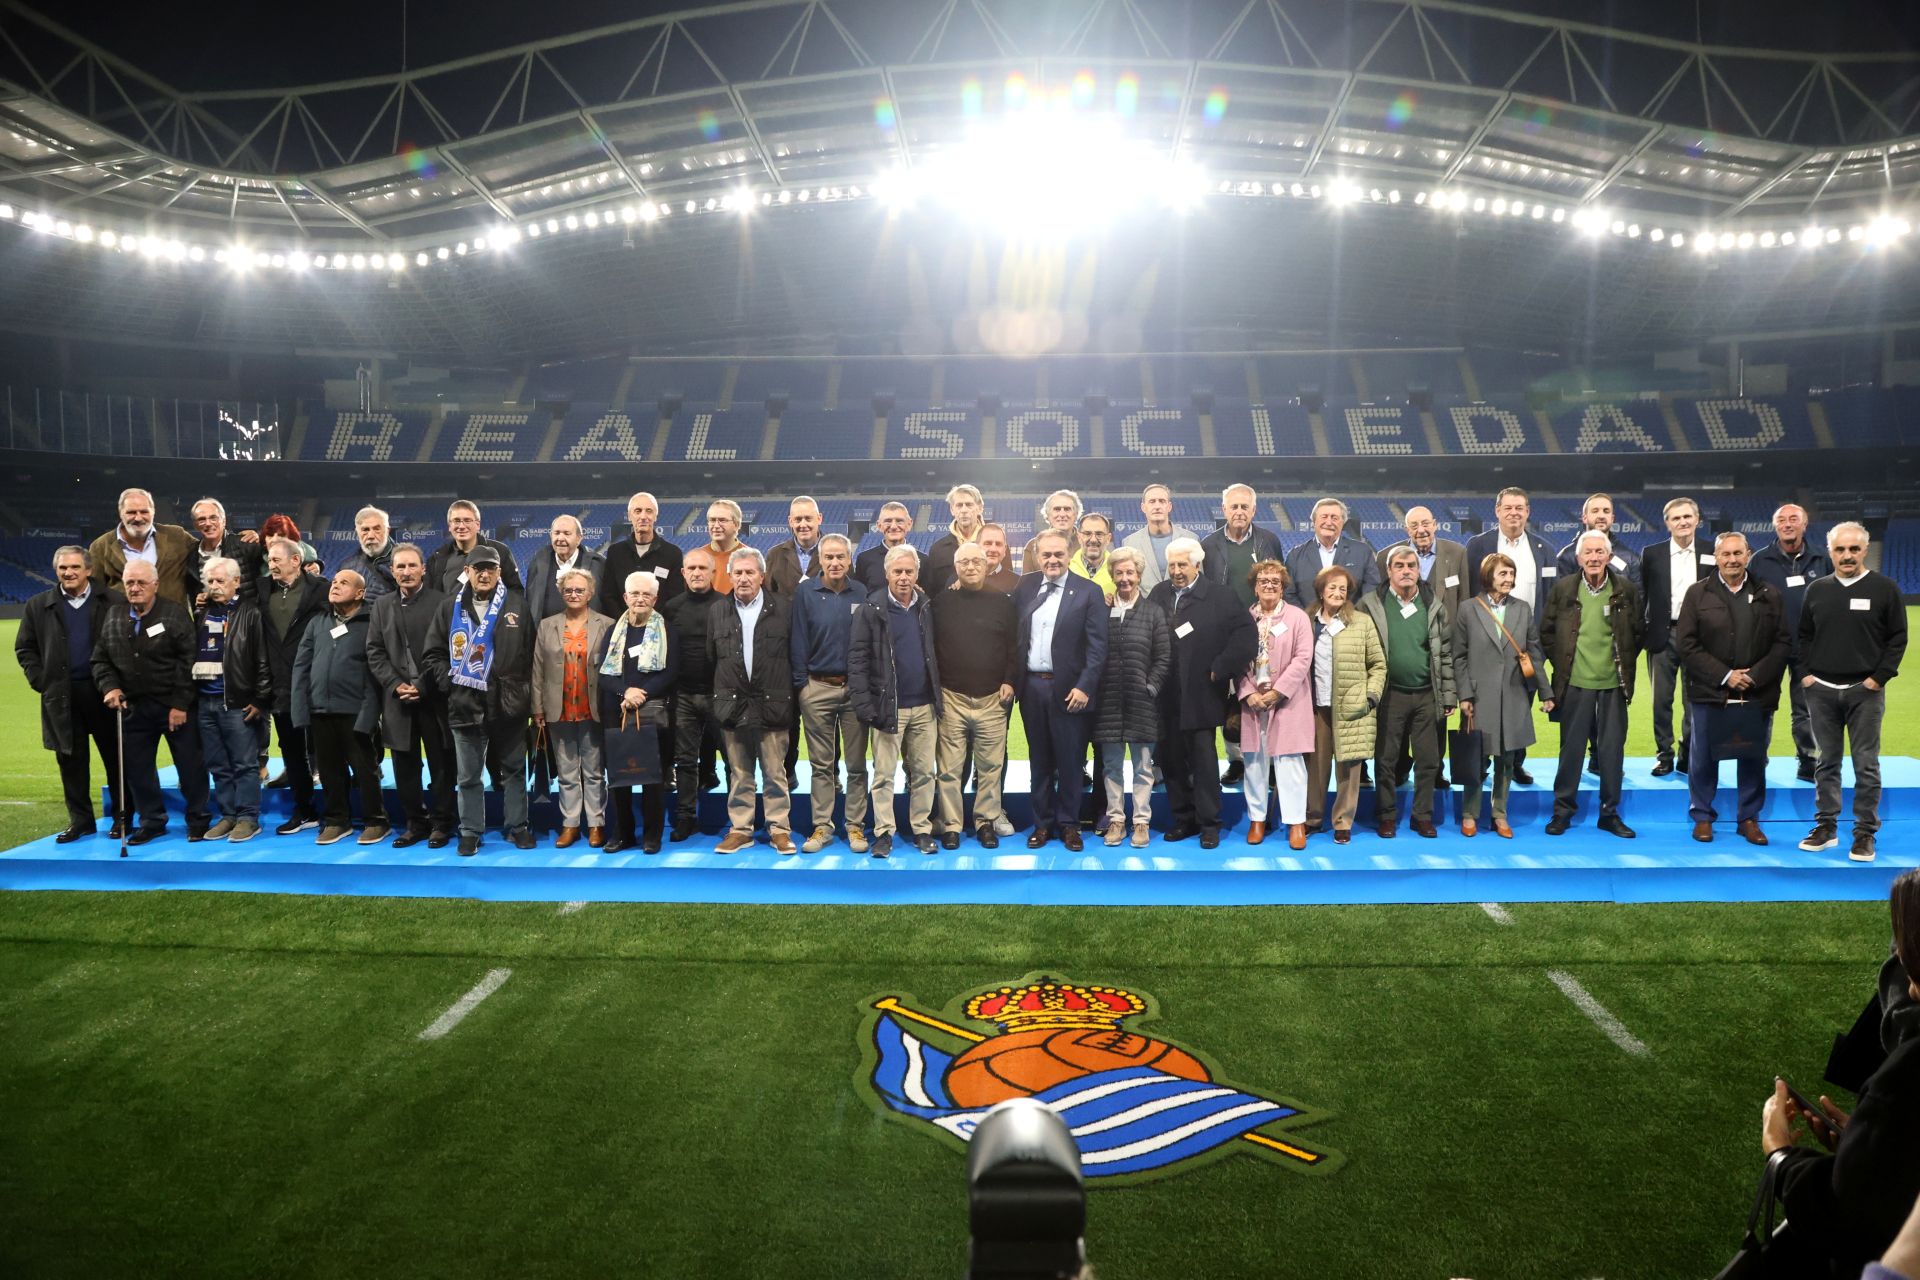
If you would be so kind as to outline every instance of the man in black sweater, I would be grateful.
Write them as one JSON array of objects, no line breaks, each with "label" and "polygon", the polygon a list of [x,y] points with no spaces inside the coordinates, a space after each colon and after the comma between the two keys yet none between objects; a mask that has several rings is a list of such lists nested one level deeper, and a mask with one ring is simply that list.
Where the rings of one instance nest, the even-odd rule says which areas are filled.
[{"label": "man in black sweater", "polygon": [[[699,831],[698,807],[700,792],[710,788],[714,753],[719,749],[719,735],[712,721],[712,689],[713,665],[708,656],[706,643],[711,606],[719,595],[713,590],[714,556],[703,545],[686,554],[679,576],[685,578],[681,592],[660,607],[663,615],[674,631],[680,654],[673,703],[674,820],[668,839],[678,844]],[[609,551],[609,579],[613,559]]]},{"label": "man in black sweater", "polygon": [[658,605],[663,610],[688,587],[679,574],[684,561],[681,549],[661,535],[657,528],[659,505],[653,494],[642,491],[631,495],[627,509],[631,531],[630,536],[610,542],[604,550],[605,564],[600,584],[598,610],[607,616],[616,618],[626,611],[624,584],[629,573],[637,571],[654,574],[659,586]]},{"label": "man in black sweater", "polygon": [[958,849],[964,816],[963,777],[971,753],[976,781],[973,821],[978,843],[985,848],[998,847],[997,820],[1003,816],[1001,786],[1008,726],[1006,708],[1012,704],[1021,663],[1017,647],[1018,619],[1011,597],[985,587],[988,570],[987,552],[976,541],[956,542],[951,558],[959,589],[932,593],[933,634],[943,693],[937,740],[938,804],[934,820],[943,848]]},{"label": "man in black sweater", "polygon": [[1849,858],[1859,863],[1874,860],[1880,790],[1879,745],[1885,706],[1884,686],[1897,672],[1907,644],[1907,624],[1902,597],[1894,581],[1865,567],[1869,536],[1859,523],[1843,522],[1829,530],[1827,542],[1835,572],[1808,584],[1799,627],[1800,650],[1805,672],[1801,678],[1816,746],[1816,823],[1799,847],[1811,853],[1837,847],[1843,741],[1851,746],[1855,774],[1854,829]]}]

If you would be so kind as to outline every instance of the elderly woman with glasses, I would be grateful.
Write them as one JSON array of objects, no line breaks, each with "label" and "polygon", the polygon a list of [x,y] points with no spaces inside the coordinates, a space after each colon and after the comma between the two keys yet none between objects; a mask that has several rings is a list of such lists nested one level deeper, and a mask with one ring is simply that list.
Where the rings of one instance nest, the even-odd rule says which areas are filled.
[{"label": "elderly woman with glasses", "polygon": [[1241,746],[1245,763],[1244,792],[1249,814],[1248,844],[1261,844],[1268,830],[1270,769],[1275,776],[1280,821],[1287,826],[1290,848],[1303,850],[1307,841],[1308,759],[1315,746],[1316,730],[1311,692],[1315,637],[1306,612],[1284,600],[1290,577],[1282,561],[1268,559],[1255,563],[1247,576],[1256,597],[1250,609],[1260,641],[1253,662],[1239,680]]},{"label": "elderly woman with glasses", "polygon": [[539,623],[533,657],[533,722],[546,733],[553,748],[562,824],[555,847],[566,848],[576,843],[585,824],[589,846],[599,850],[605,843],[606,789],[598,680],[589,657],[600,648],[614,621],[591,608],[596,589],[591,573],[578,568],[564,571],[557,578],[564,611]]}]

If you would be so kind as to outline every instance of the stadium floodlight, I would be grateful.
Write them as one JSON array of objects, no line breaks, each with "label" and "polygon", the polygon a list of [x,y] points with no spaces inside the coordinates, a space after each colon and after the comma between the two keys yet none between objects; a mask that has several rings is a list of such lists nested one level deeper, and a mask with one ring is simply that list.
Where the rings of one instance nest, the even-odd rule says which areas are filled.
[{"label": "stadium floodlight", "polygon": [[1507,201],[1503,198],[1495,198],[1491,204],[1491,212],[1496,215],[1505,215],[1507,210]]},{"label": "stadium floodlight", "polygon": [[1696,252],[1703,255],[1712,253],[1718,247],[1712,232],[1702,232],[1692,241]]},{"label": "stadium floodlight", "polygon": [[1865,230],[1863,226],[1856,224],[1847,229],[1846,236],[1849,242],[1859,242],[1864,238]]},{"label": "stadium floodlight", "polygon": [[447,261],[451,256],[451,250],[448,246],[442,245],[435,250],[435,257],[441,261]]},{"label": "stadium floodlight", "polygon": [[1874,219],[1868,226],[1866,232],[1866,239],[1869,244],[1879,248],[1890,245],[1910,230],[1910,225],[1904,220],[1885,215]]},{"label": "stadium floodlight", "polygon": [[83,223],[73,226],[72,233],[74,238],[83,243],[91,243],[94,238],[94,232],[90,225]]},{"label": "stadium floodlight", "polygon": [[188,259],[196,263],[204,261],[206,256],[205,251],[200,245],[194,245],[189,248],[187,252]]},{"label": "stadium floodlight", "polygon": [[119,239],[117,233],[110,229],[103,229],[98,235],[98,242],[102,247],[110,249],[117,246]]},{"label": "stadium floodlight", "polygon": [[791,202],[793,195],[791,189],[783,189],[779,191],[777,197],[778,203],[785,205]]},{"label": "stadium floodlight", "polygon": [[1660,243],[1664,241],[1666,234],[1663,228],[1655,227],[1649,231],[1649,238],[1652,243]]},{"label": "stadium floodlight", "polygon": [[1751,232],[1741,232],[1735,239],[1736,246],[1741,250],[1749,249],[1754,246],[1757,237]]},{"label": "stadium floodlight", "polygon": [[425,251],[421,251],[415,254],[415,264],[419,266],[424,267],[428,265],[430,260],[429,254]]},{"label": "stadium floodlight", "polygon": [[1839,242],[1842,237],[1841,231],[1836,228],[1829,228],[1825,231],[1823,239],[1826,244],[1833,244]]},{"label": "stadium floodlight", "polygon": [[552,218],[546,219],[545,230],[549,233],[557,233],[561,230],[559,220]]},{"label": "stadium floodlight", "polygon": [[584,225],[590,229],[597,228],[600,222],[600,218],[598,212],[590,211],[584,215]]},{"label": "stadium floodlight", "polygon": [[1669,241],[1672,248],[1677,249],[1683,248],[1687,242],[1687,236],[1682,232],[1674,232]]},{"label": "stadium floodlight", "polygon": [[1781,233],[1779,238],[1780,242],[1783,246],[1793,246],[1797,241],[1797,234],[1793,231],[1789,230]]},{"label": "stadium floodlight", "polygon": [[[384,254],[374,254],[367,260],[367,264],[376,270],[384,270],[386,265],[386,259]],[[356,257],[355,265],[357,269],[361,264]]]},{"label": "stadium floodlight", "polygon": [[406,270],[407,265],[404,253],[394,253],[388,256],[388,266],[390,271],[402,271]]},{"label": "stadium floodlight", "polygon": [[528,238],[538,238],[544,233],[541,226],[538,222],[528,223],[525,233]]},{"label": "stadium floodlight", "polygon": [[288,264],[291,269],[297,272],[306,270],[310,264],[311,260],[308,254],[302,251],[296,251],[288,256]]},{"label": "stadium floodlight", "polygon": [[16,212],[13,206],[7,203],[0,203],[0,220],[12,220],[16,217]]},{"label": "stadium floodlight", "polygon": [[1761,248],[1772,248],[1777,242],[1777,236],[1771,231],[1764,231],[1758,237],[1758,243]]},{"label": "stadium floodlight", "polygon": [[1474,212],[1484,212],[1488,207],[1488,200],[1484,197],[1477,197],[1472,200],[1471,206]]},{"label": "stadium floodlight", "polygon": [[1720,233],[1717,242],[1717,247],[1723,249],[1730,249],[1734,248],[1738,238],[1735,233],[1729,231]]},{"label": "stadium floodlight", "polygon": [[365,268],[367,264],[367,260],[364,254],[354,253],[349,260],[351,268],[355,270],[361,270]]},{"label": "stadium floodlight", "polygon": [[642,203],[638,213],[639,218],[644,222],[654,222],[663,210],[665,206],[656,206],[653,202]]},{"label": "stadium floodlight", "polygon": [[569,231],[579,230],[580,220],[578,216],[574,214],[568,214],[564,220],[564,226]]},{"label": "stadium floodlight", "polygon": [[754,204],[753,193],[751,189],[743,186],[734,192],[734,210],[742,216],[747,216],[751,214]]}]

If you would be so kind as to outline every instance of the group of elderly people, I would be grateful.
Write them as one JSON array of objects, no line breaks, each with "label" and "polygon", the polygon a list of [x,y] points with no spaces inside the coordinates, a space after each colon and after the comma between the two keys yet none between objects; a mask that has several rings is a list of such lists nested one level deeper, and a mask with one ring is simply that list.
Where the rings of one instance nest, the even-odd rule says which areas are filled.
[{"label": "group of elderly people", "polygon": [[[165,739],[177,766],[189,839],[247,840],[259,832],[261,786],[288,786],[292,813],[276,830],[331,842],[357,840],[480,850],[491,775],[508,843],[535,847],[528,795],[558,785],[557,846],[652,852],[700,831],[699,797],[727,762],[725,855],[765,837],[778,853],[818,852],[842,837],[854,851],[889,857],[897,836],[928,854],[1014,834],[1003,800],[1010,715],[1020,711],[1029,748],[1033,820],[1026,844],[1080,850],[1085,825],[1110,845],[1149,843],[1152,790],[1166,788],[1164,840],[1220,843],[1223,781],[1243,783],[1250,845],[1282,826],[1293,850],[1325,827],[1347,844],[1370,767],[1377,836],[1395,836],[1407,776],[1411,830],[1429,838],[1450,741],[1461,834],[1478,834],[1489,767],[1492,831],[1510,839],[1509,788],[1525,782],[1535,700],[1562,726],[1550,835],[1570,828],[1584,764],[1599,773],[1599,828],[1631,838],[1619,811],[1626,715],[1643,646],[1654,678],[1658,774],[1690,767],[1695,839],[1712,840],[1718,759],[1739,759],[1739,833],[1757,844],[1770,718],[1784,682],[1793,689],[1795,743],[1819,788],[1818,819],[1803,848],[1836,846],[1842,742],[1850,739],[1858,776],[1851,857],[1872,858],[1882,691],[1905,650],[1905,613],[1893,583],[1865,568],[1866,530],[1837,524],[1826,557],[1805,543],[1806,513],[1790,503],[1775,516],[1777,542],[1754,556],[1738,532],[1696,543],[1699,507],[1689,498],[1667,504],[1670,539],[1636,556],[1613,535],[1611,498],[1589,498],[1578,537],[1557,552],[1531,529],[1525,491],[1499,493],[1496,524],[1462,546],[1442,539],[1427,507],[1405,511],[1405,539],[1376,553],[1335,498],[1312,506],[1309,538],[1285,552],[1246,484],[1221,493],[1222,524],[1201,538],[1172,522],[1173,493],[1157,482],[1141,493],[1142,525],[1116,545],[1114,521],[1064,489],[1049,495],[1018,575],[978,488],[958,484],[946,495],[952,522],[924,556],[908,542],[913,516],[900,502],[878,512],[879,543],[861,552],[804,496],[789,504],[789,538],[766,555],[741,543],[742,509],[722,498],[707,508],[708,541],[685,551],[662,535],[652,494],[632,495],[626,532],[595,552],[574,516],[557,517],[525,572],[465,499],[447,509],[448,540],[431,550],[393,538],[387,514],[369,505],[355,516],[356,550],[329,580],[291,527],[235,534],[214,498],[193,504],[195,532],[155,522],[152,496],[127,489],[114,530],[54,555],[55,587],[30,603],[15,647],[43,703],[44,739],[60,760],[73,840],[95,832],[88,742],[106,762],[118,833],[141,845],[167,830],[156,752]],[[801,736],[808,747],[811,824],[796,846],[790,800]],[[1669,727],[1676,684],[1690,707],[1677,753]],[[279,738],[285,773],[265,783],[268,728]],[[382,756],[392,758],[397,813],[382,802]],[[1215,748],[1223,729],[1231,761],[1223,780]],[[1085,793],[1097,772],[1105,804]]]}]

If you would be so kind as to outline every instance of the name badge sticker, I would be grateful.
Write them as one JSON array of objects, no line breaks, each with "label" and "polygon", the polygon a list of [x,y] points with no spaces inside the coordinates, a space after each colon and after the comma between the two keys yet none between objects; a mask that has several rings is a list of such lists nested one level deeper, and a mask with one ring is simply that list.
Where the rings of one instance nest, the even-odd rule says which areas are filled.
[{"label": "name badge sticker", "polygon": [[637,658],[641,653],[643,648],[643,644],[633,644],[627,651],[628,656]]},{"label": "name badge sticker", "polygon": [[657,579],[665,579],[669,576],[670,570],[664,566],[657,566],[652,571],[654,575]]},{"label": "name badge sticker", "polygon": [[1346,626],[1344,622],[1338,619],[1328,621],[1325,627],[1326,634],[1336,636],[1342,632]]},{"label": "name badge sticker", "polygon": [[1460,584],[1460,579],[1459,575],[1448,575],[1444,580],[1443,585],[1447,588],[1457,588]]},{"label": "name badge sticker", "polygon": [[464,567],[457,577],[456,582],[461,585],[467,584],[468,580],[468,572]]},{"label": "name badge sticker", "polygon": [[1410,602],[1401,602],[1399,609],[1400,616],[1404,619],[1411,618],[1417,612],[1417,608],[1415,604]]},{"label": "name badge sticker", "polygon": [[[154,637],[159,636],[165,633],[166,628],[164,623],[157,623],[145,629],[145,634],[149,637]],[[1865,602],[1856,602],[1856,607],[1862,606]]]},{"label": "name badge sticker", "polygon": [[1174,630],[1175,637],[1184,638],[1190,635],[1194,631],[1193,623],[1186,622],[1181,624]]},{"label": "name badge sticker", "polygon": [[1128,611],[1127,609],[1118,605],[1110,607],[1110,617],[1113,619],[1123,619]]},{"label": "name badge sticker", "polygon": [[[1872,601],[1865,599],[1853,599],[1849,601],[1850,609],[1854,611],[1869,611],[1872,606]],[[153,629],[153,633],[157,633],[161,629],[157,627]]]},{"label": "name badge sticker", "polygon": [[343,637],[348,633],[348,625],[345,623],[339,623],[332,627],[329,632],[330,636],[336,639]]},{"label": "name badge sticker", "polygon": [[225,633],[227,625],[226,620],[222,619],[216,620],[209,620],[205,623],[208,633],[217,635]]},{"label": "name badge sticker", "polygon": [[1616,555],[1610,559],[1610,564],[1617,572],[1624,572],[1626,568],[1626,563],[1622,557]]},{"label": "name badge sticker", "polygon": [[1795,588],[1804,587],[1807,582],[1807,577],[1803,574],[1798,574],[1794,575],[1788,575],[1785,579],[1785,585],[1790,588]]},{"label": "name badge sticker", "polygon": [[1545,566],[1540,568],[1540,576],[1544,578],[1551,578],[1557,576],[1557,566]]},{"label": "name badge sticker", "polygon": [[1699,562],[1702,566],[1711,567],[1715,567],[1717,563],[1714,556],[1711,553],[1699,553]]}]

